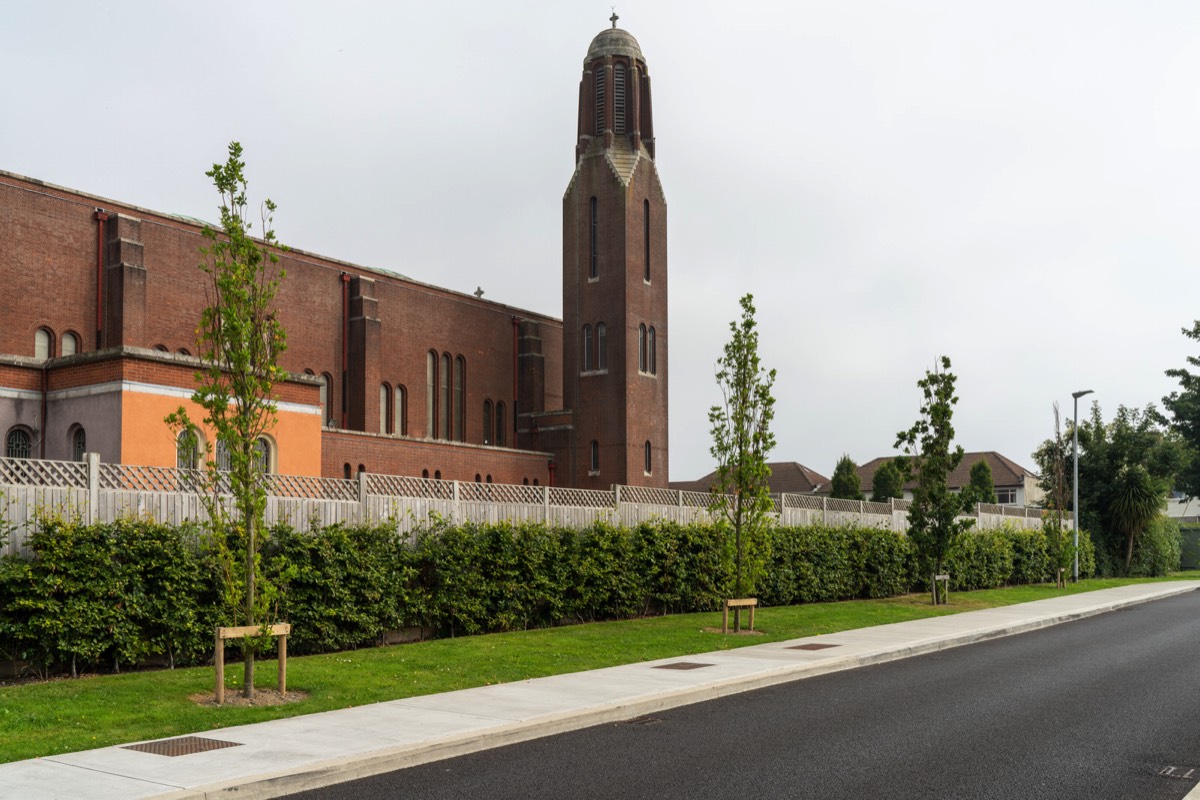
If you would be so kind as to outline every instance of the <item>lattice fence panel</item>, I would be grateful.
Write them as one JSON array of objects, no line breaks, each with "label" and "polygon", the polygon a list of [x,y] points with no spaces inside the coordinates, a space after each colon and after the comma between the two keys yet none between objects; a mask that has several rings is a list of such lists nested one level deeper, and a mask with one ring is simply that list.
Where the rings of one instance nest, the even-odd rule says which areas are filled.
[{"label": "lattice fence panel", "polygon": [[890,503],[883,503],[866,501],[863,505],[863,513],[874,515],[886,515],[890,516],[892,512],[892,508]]},{"label": "lattice fence panel", "polygon": [[681,506],[702,509],[707,509],[710,501],[710,494],[705,492],[683,491],[680,494],[679,502]]},{"label": "lattice fence panel", "polygon": [[977,506],[980,514],[1003,514],[1003,505],[982,503]]},{"label": "lattice fence panel", "polygon": [[268,495],[284,498],[300,498],[357,502],[358,498],[358,484],[355,480],[334,479],[311,476],[281,475],[274,474],[266,476]]},{"label": "lattice fence panel", "polygon": [[[138,466],[102,463],[99,468],[99,488],[132,491],[202,493],[206,491],[204,473],[199,470],[186,470],[148,466]],[[221,487],[227,492],[228,487]]]},{"label": "lattice fence panel", "polygon": [[549,505],[554,506],[561,506],[585,508],[610,508],[614,506],[614,495],[608,491],[554,487],[549,487]]},{"label": "lattice fence panel", "polygon": [[367,493],[386,496],[437,499],[453,499],[453,482],[411,477],[384,475],[367,475]]},{"label": "lattice fence panel", "polygon": [[789,493],[783,495],[784,504],[784,508],[815,510],[819,511],[823,509],[823,498],[819,496]]},{"label": "lattice fence panel", "polygon": [[0,458],[0,484],[38,486],[53,486],[83,488],[87,488],[87,468],[85,463],[78,462],[17,458]]},{"label": "lattice fence panel", "polygon": [[664,506],[678,506],[678,493],[675,491],[649,487],[642,487],[622,486],[620,490],[620,496],[622,503],[650,504]]},{"label": "lattice fence panel", "polygon": [[[839,512],[862,513],[863,505],[862,501],[832,498],[828,498],[826,502],[828,511],[833,512]],[[889,514],[891,509],[888,507]]]}]

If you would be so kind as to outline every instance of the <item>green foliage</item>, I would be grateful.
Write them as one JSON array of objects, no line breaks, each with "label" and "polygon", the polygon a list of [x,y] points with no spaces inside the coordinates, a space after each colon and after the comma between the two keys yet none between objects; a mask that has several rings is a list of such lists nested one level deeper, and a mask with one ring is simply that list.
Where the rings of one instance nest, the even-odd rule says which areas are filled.
[{"label": "green foliage", "polygon": [[[1180,389],[1163,398],[1163,405],[1172,416],[1172,428],[1185,444],[1187,448],[1184,463],[1180,465],[1174,487],[1183,491],[1190,497],[1200,497],[1200,374],[1195,374],[1186,367],[1166,370],[1166,375],[1178,380]],[[1200,342],[1200,320],[1197,320],[1191,329],[1182,328],[1182,333],[1194,342]],[[1193,368],[1200,367],[1200,356],[1187,356],[1187,363]]]},{"label": "green foliage", "polygon": [[1137,538],[1148,525],[1165,510],[1167,487],[1164,482],[1154,479],[1142,464],[1123,466],[1118,474],[1109,506],[1109,519],[1114,528],[1126,536],[1125,566],[1127,570],[1131,567],[1134,545]]},{"label": "green foliage", "polygon": [[717,363],[716,378],[723,397],[723,403],[710,409],[709,418],[713,443],[710,450],[717,463],[712,510],[729,522],[733,539],[732,556],[734,579],[733,593],[738,596],[754,592],[757,580],[765,566],[770,540],[766,533],[767,514],[773,510],[769,487],[770,470],[765,459],[776,442],[770,427],[774,414],[775,398],[770,394],[777,372],[763,368],[758,352],[758,338],[752,294],[741,297],[742,318],[730,324],[731,338]]},{"label": "green foliage", "polygon": [[1180,568],[1182,541],[1179,521],[1160,515],[1152,520],[1136,541],[1128,575],[1143,577],[1154,577],[1163,576]]},{"label": "green foliage", "polygon": [[857,500],[863,500],[864,496],[861,490],[861,482],[855,464],[848,455],[844,454],[837,463],[831,479],[831,498]]},{"label": "green foliage", "polygon": [[952,448],[954,433],[952,423],[953,407],[959,399],[954,395],[955,375],[950,372],[951,361],[943,355],[918,383],[923,395],[919,418],[909,430],[898,433],[895,446],[907,455],[902,465],[908,475],[916,479],[912,504],[908,512],[909,536],[913,541],[922,575],[943,572],[946,557],[957,540],[973,521],[956,519],[961,509],[961,498],[951,494],[947,486],[947,476],[962,462],[963,450],[960,445]]},{"label": "green foliage", "polygon": [[1008,529],[971,531],[959,538],[950,550],[947,562],[951,579],[951,587],[956,591],[996,588],[1012,582],[1014,570],[1014,547]]},{"label": "green foliage", "polygon": [[986,460],[981,459],[972,465],[969,475],[969,483],[962,491],[962,503],[965,511],[972,514],[976,505],[982,503],[993,504],[997,502],[992,471]]},{"label": "green foliage", "polygon": [[[252,625],[262,622],[275,597],[272,588],[264,584],[259,554],[267,493],[262,477],[266,469],[259,441],[274,425],[276,410],[273,388],[288,375],[277,363],[286,346],[286,335],[273,307],[284,272],[275,268],[281,247],[272,226],[276,205],[267,198],[261,208],[262,240],[253,239],[246,198],[247,184],[241,144],[230,142],[227,161],[206,172],[220,193],[220,231],[205,226],[200,269],[209,279],[208,294],[211,304],[203,310],[197,331],[198,354],[205,366],[196,376],[197,387],[190,398],[206,412],[203,422],[214,430],[218,446],[225,447],[229,460],[226,476],[218,476],[214,450],[206,466],[212,500],[207,504],[223,565],[226,598],[241,606],[241,625]],[[174,431],[194,438],[196,426],[183,406],[166,419]],[[215,495],[225,478],[237,512],[231,521]],[[246,647],[246,697],[253,696],[253,645]]]},{"label": "green foliage", "polygon": [[772,530],[771,560],[759,596],[765,605],[785,605],[856,598],[873,598],[891,596],[905,591],[912,585],[912,554],[909,538],[891,531],[874,528],[811,526],[800,528],[777,527]]},{"label": "green foliage", "polygon": [[903,487],[905,480],[904,472],[894,460],[889,460],[881,464],[874,474],[871,501],[875,502],[886,502],[891,499],[902,499],[904,495]]}]

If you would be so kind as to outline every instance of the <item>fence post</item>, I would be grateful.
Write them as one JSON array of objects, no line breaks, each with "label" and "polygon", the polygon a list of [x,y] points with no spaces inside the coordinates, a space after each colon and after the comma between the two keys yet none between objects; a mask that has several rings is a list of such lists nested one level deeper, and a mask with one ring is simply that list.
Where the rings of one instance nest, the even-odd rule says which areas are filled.
[{"label": "fence post", "polygon": [[543,510],[543,520],[544,524],[549,525],[549,486],[542,486],[542,492],[543,496],[542,500]]},{"label": "fence post", "polygon": [[357,473],[357,480],[358,500],[360,507],[361,522],[364,526],[369,524],[368,516],[367,497],[367,476],[365,471]]},{"label": "fence post", "polygon": [[828,498],[822,495],[822,524],[828,524],[827,513],[827,502]]},{"label": "fence post", "polygon": [[458,525],[462,523],[462,515],[460,503],[460,485],[458,480],[452,481],[452,497],[453,519],[453,524]]},{"label": "fence post", "polygon": [[94,524],[97,520],[98,515],[99,485],[99,453],[85,453],[85,459],[87,474],[88,507],[85,519],[88,525]]}]

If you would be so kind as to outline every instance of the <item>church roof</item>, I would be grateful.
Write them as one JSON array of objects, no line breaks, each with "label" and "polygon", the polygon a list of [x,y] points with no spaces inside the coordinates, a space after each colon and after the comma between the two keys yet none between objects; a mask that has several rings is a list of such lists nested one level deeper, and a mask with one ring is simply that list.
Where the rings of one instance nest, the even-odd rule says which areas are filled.
[{"label": "church roof", "polygon": [[609,56],[621,55],[644,62],[644,58],[637,40],[625,30],[613,27],[602,31],[591,41],[585,61],[585,67],[591,63],[594,59]]}]

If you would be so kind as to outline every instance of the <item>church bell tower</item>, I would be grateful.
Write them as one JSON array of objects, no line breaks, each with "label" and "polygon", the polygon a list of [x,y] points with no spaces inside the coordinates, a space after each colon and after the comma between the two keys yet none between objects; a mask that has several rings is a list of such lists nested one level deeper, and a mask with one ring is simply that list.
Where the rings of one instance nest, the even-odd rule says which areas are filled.
[{"label": "church bell tower", "polygon": [[631,34],[617,27],[614,13],[611,26],[593,38],[584,61],[579,97],[575,169],[563,201],[563,400],[571,415],[571,444],[559,468],[563,485],[605,489],[614,484],[666,488],[668,480],[668,435],[667,212],[664,194],[656,168],[650,78],[639,44]]}]

